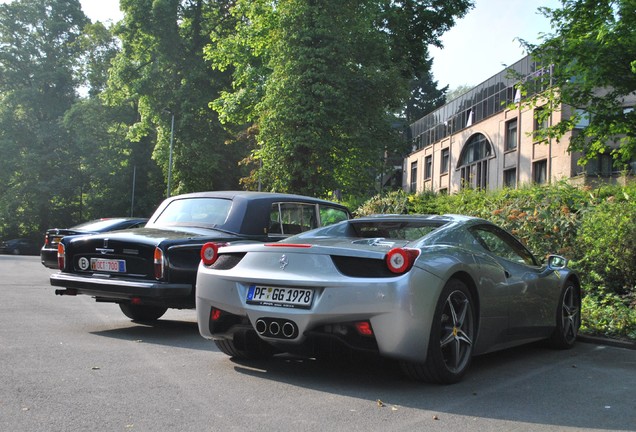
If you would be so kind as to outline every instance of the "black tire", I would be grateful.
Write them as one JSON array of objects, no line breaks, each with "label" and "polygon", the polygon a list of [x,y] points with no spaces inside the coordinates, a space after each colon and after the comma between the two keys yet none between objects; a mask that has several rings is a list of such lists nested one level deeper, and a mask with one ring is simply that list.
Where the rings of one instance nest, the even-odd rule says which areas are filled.
[{"label": "black tire", "polygon": [[555,330],[548,341],[550,346],[556,349],[569,349],[573,347],[576,341],[581,322],[581,297],[579,288],[573,281],[568,281],[562,291],[557,309]]},{"label": "black tire", "polygon": [[272,346],[263,341],[257,336],[255,334],[250,337],[248,332],[248,334],[242,342],[240,349],[234,341],[235,340],[225,339],[215,339],[214,342],[220,351],[233,358],[241,360],[251,360],[266,359],[272,357],[276,351]]},{"label": "black tire", "polygon": [[466,285],[458,279],[450,279],[442,291],[436,307],[431,330],[426,361],[422,363],[406,362],[401,362],[402,371],[410,378],[417,380],[440,384],[451,384],[460,381],[471,363],[477,321],[471,294]]},{"label": "black tire", "polygon": [[145,305],[133,305],[129,303],[120,303],[119,306],[122,312],[129,318],[134,321],[146,322],[151,321],[155,321],[165,314],[168,308],[164,307]]}]

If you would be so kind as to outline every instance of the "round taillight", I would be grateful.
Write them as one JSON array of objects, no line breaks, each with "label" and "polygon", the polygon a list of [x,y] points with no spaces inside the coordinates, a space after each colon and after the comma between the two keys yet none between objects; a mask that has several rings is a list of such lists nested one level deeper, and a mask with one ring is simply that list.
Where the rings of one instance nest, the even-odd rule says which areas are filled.
[{"label": "round taillight", "polygon": [[219,244],[212,242],[208,242],[203,245],[201,249],[201,253],[200,253],[203,264],[209,266],[213,264],[217,260],[218,256],[218,252]]},{"label": "round taillight", "polygon": [[394,248],[389,251],[386,256],[386,263],[389,270],[394,273],[398,274],[402,274],[409,271],[419,254],[419,249],[414,249]]}]

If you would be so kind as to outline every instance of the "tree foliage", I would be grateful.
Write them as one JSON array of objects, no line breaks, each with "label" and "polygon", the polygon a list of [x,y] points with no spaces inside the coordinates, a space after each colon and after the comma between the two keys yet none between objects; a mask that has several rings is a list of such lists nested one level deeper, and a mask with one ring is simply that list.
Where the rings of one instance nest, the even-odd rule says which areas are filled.
[{"label": "tree foliage", "polygon": [[413,82],[427,82],[431,74],[427,48],[430,43],[439,44],[439,36],[454,23],[455,18],[463,15],[472,3],[468,1],[413,1],[285,0],[274,2],[267,0],[237,0],[230,12],[236,24],[231,33],[216,34],[206,52],[216,68],[233,72],[232,89],[223,92],[212,104],[226,124],[251,126],[257,133],[258,147],[253,156],[261,165],[254,173],[265,189],[323,196],[336,189],[347,192],[372,190],[374,181],[380,173],[384,151],[395,151],[402,143],[392,125],[394,119],[388,114],[403,111]]},{"label": "tree foliage", "polygon": [[543,7],[539,10],[550,19],[553,33],[544,35],[539,46],[523,42],[535,59],[544,66],[552,66],[552,86],[545,92],[538,93],[531,101],[535,102],[541,98],[547,98],[548,103],[542,112],[545,117],[563,104],[577,110],[572,117],[541,131],[541,135],[559,138],[579,124],[589,121],[589,125],[580,129],[570,141],[569,150],[583,152],[582,164],[604,153],[611,153],[617,166],[621,168],[636,158],[636,112],[634,108],[636,85],[636,0],[561,0],[561,7],[552,9]]},{"label": "tree foliage", "polygon": [[[225,144],[228,138],[215,113],[208,106],[209,101],[217,98],[220,90],[228,85],[227,74],[213,70],[203,57],[202,50],[217,27],[223,25],[217,2],[199,0],[195,1],[163,0],[122,0],[120,4],[125,18],[117,26],[116,33],[122,41],[122,50],[114,61],[106,97],[111,104],[121,104],[131,100],[137,102],[139,117],[130,127],[128,137],[134,141],[150,138],[158,140],[153,155],[167,178],[169,159],[169,144],[172,133],[174,140],[171,194],[203,190],[236,188],[240,175],[238,163],[245,155],[242,150]],[[171,123],[174,114],[174,131]]]},{"label": "tree foliage", "polygon": [[[39,240],[46,229],[56,226],[67,227],[96,217],[146,215],[155,207],[162,194],[153,193],[160,178],[150,158],[152,144],[147,141],[141,146],[126,139],[127,125],[135,122],[136,113],[131,102],[115,106],[106,106],[99,97],[106,84],[110,62],[119,49],[110,29],[99,23],[91,24],[82,11],[79,1],[17,0],[0,6],[0,151],[4,155],[0,162],[0,233],[1,237],[33,235]],[[137,198],[132,206],[132,184],[135,173]]]},{"label": "tree foliage", "polygon": [[89,21],[81,9],[79,0],[16,0],[0,6],[0,165],[0,237],[40,234],[52,226],[69,226],[96,217],[149,214],[166,193],[165,183],[171,171],[171,194],[209,189],[235,189],[243,177],[243,187],[326,195],[335,189],[362,195],[372,190],[391,154],[401,156],[398,115],[413,119],[444,100],[430,74],[429,44],[439,45],[439,36],[470,8],[471,0],[363,0],[253,0],[120,0],[124,20],[111,26]]},{"label": "tree foliage", "polygon": [[48,228],[52,207],[71,201],[79,192],[69,180],[77,174],[76,149],[69,141],[68,132],[60,121],[77,99],[76,89],[79,81],[75,72],[78,66],[78,48],[76,43],[87,20],[81,9],[78,0],[18,0],[11,3],[0,5],[0,151],[4,155],[0,160],[0,226],[3,230],[16,233],[42,231]]}]

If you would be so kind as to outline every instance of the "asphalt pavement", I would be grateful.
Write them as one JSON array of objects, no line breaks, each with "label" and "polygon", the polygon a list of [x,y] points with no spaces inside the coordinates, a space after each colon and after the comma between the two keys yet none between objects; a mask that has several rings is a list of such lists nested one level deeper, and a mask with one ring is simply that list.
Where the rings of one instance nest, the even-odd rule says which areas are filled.
[{"label": "asphalt pavement", "polygon": [[283,356],[261,362],[235,362],[198,334],[194,310],[171,310],[153,326],[128,321],[116,305],[99,303],[86,296],[58,297],[47,280],[52,271],[41,266],[38,257],[1,256],[0,266],[0,431],[38,432],[97,431],[410,431],[636,431],[636,350],[599,343],[579,343],[570,351],[553,351],[540,343],[477,357],[463,382],[448,387],[411,382],[403,377],[393,363],[370,360],[351,362],[327,362]]}]

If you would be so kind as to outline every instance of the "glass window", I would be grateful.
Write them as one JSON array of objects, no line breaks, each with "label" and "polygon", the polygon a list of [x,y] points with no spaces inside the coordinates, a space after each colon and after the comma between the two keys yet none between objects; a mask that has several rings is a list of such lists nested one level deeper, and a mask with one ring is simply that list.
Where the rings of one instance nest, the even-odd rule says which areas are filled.
[{"label": "glass window", "polygon": [[411,163],[411,174],[410,181],[411,179],[410,187],[410,191],[412,192],[416,192],[417,190],[417,161]]},{"label": "glass window", "polygon": [[340,208],[331,207],[326,205],[319,205],[320,223],[321,226],[325,226],[329,225],[349,219],[349,215],[347,212]]},{"label": "glass window", "polygon": [[426,156],[425,159],[425,166],[424,179],[429,180],[432,176],[432,156]]},{"label": "glass window", "polygon": [[354,219],[349,223],[354,232],[356,237],[368,239],[375,239],[380,238],[406,240],[416,240],[432,232],[439,227],[447,223],[442,221],[379,221],[375,222],[363,221],[357,221]]},{"label": "glass window", "polygon": [[[535,133],[542,130],[547,128],[549,124],[548,123],[548,117],[549,117],[546,113],[544,109],[536,109],[534,113],[534,129]],[[535,136],[535,141],[536,139],[536,134]]]},{"label": "glass window", "polygon": [[514,168],[510,169],[504,170],[504,187],[511,188],[513,189],[516,188],[516,168]]},{"label": "glass window", "polygon": [[318,227],[318,222],[316,216],[316,206],[312,204],[298,203],[273,203],[270,215],[270,226],[268,232],[272,234],[291,235],[300,233]]},{"label": "glass window", "polygon": [[513,262],[536,266],[537,262],[533,255],[515,238],[503,230],[495,226],[489,225],[474,227],[470,229],[471,234],[474,236],[480,246],[487,251],[497,256]]},{"label": "glass window", "polygon": [[460,156],[460,174],[462,181],[461,187],[466,188],[478,188],[487,189],[488,185],[488,160],[492,154],[492,148],[486,137],[479,133],[472,136],[465,145]]},{"label": "glass window", "polygon": [[576,109],[575,111],[576,113],[579,117],[577,122],[574,127],[576,129],[582,129],[590,125],[590,115],[587,111],[580,109]]},{"label": "glass window", "polygon": [[607,154],[600,154],[594,159],[589,161],[585,168],[586,173],[589,175],[610,176],[613,172],[613,159],[611,155]]},{"label": "glass window", "polygon": [[186,198],[172,201],[163,211],[153,223],[161,225],[192,226],[219,226],[225,223],[232,205],[232,200],[220,198]]},{"label": "glass window", "polygon": [[441,152],[441,164],[440,171],[443,175],[443,173],[447,173],[449,169],[449,148],[443,148]]},{"label": "glass window", "polygon": [[539,184],[545,184],[547,181],[547,160],[541,160],[533,163],[533,179],[534,183]]},{"label": "glass window", "polygon": [[507,151],[512,150],[517,148],[517,139],[518,141],[517,132],[517,119],[514,119],[507,122],[506,121],[505,140],[505,150]]}]

